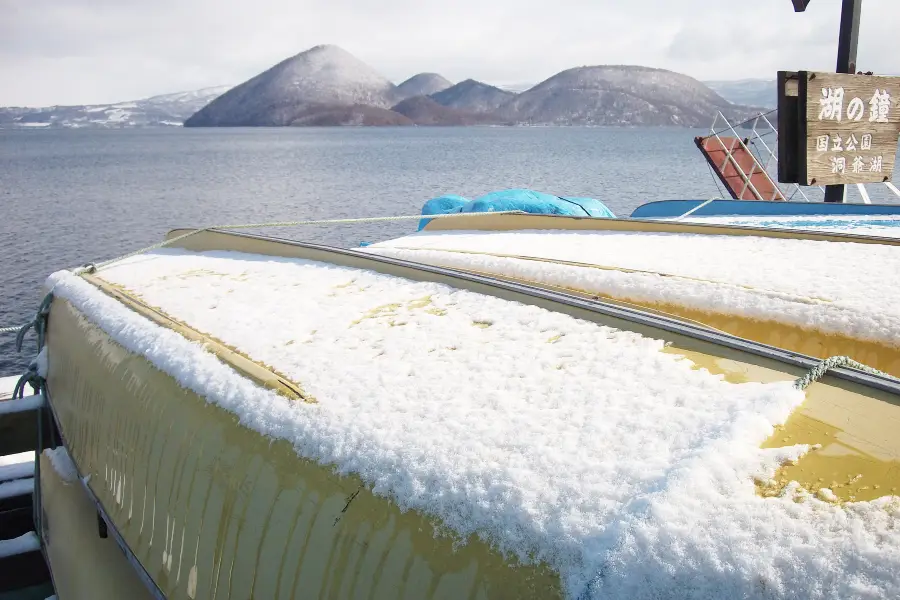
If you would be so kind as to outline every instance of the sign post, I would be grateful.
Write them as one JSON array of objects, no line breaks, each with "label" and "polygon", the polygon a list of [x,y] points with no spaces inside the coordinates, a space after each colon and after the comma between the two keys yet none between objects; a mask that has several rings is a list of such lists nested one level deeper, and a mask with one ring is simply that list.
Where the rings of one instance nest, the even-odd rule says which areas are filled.
[{"label": "sign post", "polygon": [[[842,6],[836,72],[841,73],[851,74],[856,71],[858,36],[861,6],[862,0],[843,0]],[[824,201],[842,203],[845,199],[845,187],[841,184],[826,186]]]}]

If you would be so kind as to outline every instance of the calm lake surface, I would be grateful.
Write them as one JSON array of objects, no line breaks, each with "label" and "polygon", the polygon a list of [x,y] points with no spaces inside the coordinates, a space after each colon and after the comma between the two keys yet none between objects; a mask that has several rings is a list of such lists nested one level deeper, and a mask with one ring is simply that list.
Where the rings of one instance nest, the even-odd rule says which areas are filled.
[{"label": "calm lake surface", "polygon": [[[692,138],[707,131],[676,128],[364,128],[172,129],[117,131],[53,130],[41,131],[0,130],[0,327],[26,322],[41,299],[40,284],[51,271],[109,258],[160,241],[168,229],[246,222],[418,214],[424,201],[449,192],[472,198],[494,190],[523,187],[555,194],[600,198],[620,217],[647,201],[678,198],[709,198],[720,194]],[[415,220],[388,224],[293,228],[264,231],[278,236],[343,246],[393,237],[416,230]],[[12,335],[0,336],[0,375],[20,374],[27,361],[13,355]]]}]

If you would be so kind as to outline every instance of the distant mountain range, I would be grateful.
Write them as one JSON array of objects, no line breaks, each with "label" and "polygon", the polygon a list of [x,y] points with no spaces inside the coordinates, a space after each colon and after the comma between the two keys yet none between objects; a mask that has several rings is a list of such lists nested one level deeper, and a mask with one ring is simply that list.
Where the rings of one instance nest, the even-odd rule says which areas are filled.
[{"label": "distant mountain range", "polygon": [[777,81],[773,79],[745,79],[730,81],[704,81],[706,85],[728,100],[733,103],[755,106],[771,109],[777,108]]},{"label": "distant mountain range", "polygon": [[733,121],[744,119],[770,106],[765,85],[773,82],[754,80],[703,83],[685,75],[661,69],[621,65],[587,66],[567,69],[538,84],[497,87],[470,78],[455,84],[436,73],[420,73],[397,85],[345,50],[333,45],[321,45],[292,56],[243,83],[108,105],[58,106],[43,108],[0,108],[0,127],[104,127],[109,128],[167,126],[205,127],[216,126],[445,125],[591,125],[708,126],[717,110]]},{"label": "distant mountain range", "polygon": [[228,90],[231,86],[219,86],[192,91],[161,95],[143,99],[112,104],[69,106],[56,106],[40,108],[26,108],[14,107],[0,108],[0,128],[18,127],[115,128],[138,127],[181,126],[183,121],[216,97]]},{"label": "distant mountain range", "polygon": [[[597,66],[568,69],[520,93],[514,92],[469,79],[446,88],[448,81],[434,73],[419,74],[397,86],[345,50],[333,45],[321,45],[287,59],[216,98],[184,122],[187,127],[216,126],[278,126],[316,124],[365,124],[373,119],[398,124],[404,122],[379,111],[388,110],[420,125],[499,124],[562,125],[656,125],[706,126],[717,110],[730,119],[742,119],[758,111],[752,107],[732,104],[707,86],[692,78],[669,71],[636,66]],[[371,107],[366,117],[360,118],[362,107]],[[336,111],[336,107],[357,107],[352,111]]]}]

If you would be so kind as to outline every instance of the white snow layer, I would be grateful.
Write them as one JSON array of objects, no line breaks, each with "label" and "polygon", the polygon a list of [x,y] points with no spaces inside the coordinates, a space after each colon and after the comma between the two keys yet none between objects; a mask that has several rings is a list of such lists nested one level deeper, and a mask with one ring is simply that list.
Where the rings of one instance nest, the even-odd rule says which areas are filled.
[{"label": "white snow layer", "polygon": [[17,399],[0,401],[0,415],[9,414],[28,411],[35,410],[41,407],[43,403],[43,396],[39,394],[34,394]]},{"label": "white snow layer", "polygon": [[59,446],[52,449],[45,449],[43,453],[47,456],[52,466],[62,480],[68,483],[73,483],[79,480],[77,470],[69,454],[64,446]]},{"label": "white snow layer", "polygon": [[40,542],[35,532],[31,531],[16,538],[5,540],[0,540],[0,558],[4,558],[39,550],[40,548]]},{"label": "white snow layer", "polygon": [[44,346],[36,356],[34,360],[36,367],[38,375],[45,378],[47,376],[49,367],[48,363],[47,352],[47,346]]},{"label": "white snow layer", "polygon": [[35,459],[35,451],[26,451],[20,453],[0,456],[0,466],[9,465],[16,465],[24,463],[32,463]]},{"label": "white snow layer", "polygon": [[[538,283],[562,286],[637,302],[671,303],[699,310],[776,322],[893,345],[900,345],[900,289],[896,284],[896,273],[900,272],[900,246],[754,237],[664,233],[543,231],[467,232],[424,232],[367,246],[362,251],[416,262],[523,278]],[[577,262],[596,266],[579,266],[487,255],[491,253]]]},{"label": "white snow layer", "polygon": [[7,481],[29,477],[33,477],[34,473],[34,465],[33,461],[24,461],[15,463],[7,464],[0,463],[0,481],[4,482]]},{"label": "white snow layer", "polygon": [[293,443],[298,454],[360,477],[374,493],[436,518],[461,538],[474,534],[525,561],[544,561],[560,573],[568,598],[687,598],[754,597],[855,598],[900,595],[900,516],[895,498],[837,506],[811,497],[762,498],[754,492],[754,476],[770,477],[781,461],[804,454],[806,446],[764,450],[758,447],[805,397],[787,382],[732,384],[678,356],[660,352],[664,342],[541,309],[462,290],[309,261],[224,252],[193,253],[162,249],[101,272],[103,277],[139,294],[146,302],[280,370],[317,399],[316,403],[294,402],[251,383],[194,343],[145,319],[67,271],[53,274],[47,283],[121,345],[141,355],[210,402],[236,414],[244,426]]},{"label": "white snow layer", "polygon": [[714,224],[755,227],[790,229],[820,232],[828,232],[891,238],[900,238],[900,215],[813,215],[803,216],[799,215],[787,216],[724,216],[708,217],[691,215],[682,220],[686,222],[694,222],[702,224]]},{"label": "white snow layer", "polygon": [[32,493],[34,488],[34,481],[33,477],[22,479],[17,479],[0,483],[0,499],[4,499],[21,496]]}]

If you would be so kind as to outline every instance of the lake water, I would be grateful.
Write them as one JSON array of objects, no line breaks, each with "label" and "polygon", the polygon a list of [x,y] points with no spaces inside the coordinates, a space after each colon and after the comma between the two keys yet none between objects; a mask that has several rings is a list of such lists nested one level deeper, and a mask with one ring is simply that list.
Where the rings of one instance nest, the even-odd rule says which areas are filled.
[{"label": "lake water", "polygon": [[[248,222],[418,214],[425,200],[448,192],[470,197],[505,188],[524,187],[556,194],[599,198],[621,217],[647,201],[677,198],[709,198],[720,193],[692,139],[706,131],[686,129],[602,128],[282,128],[274,129],[177,129],[106,131],[62,130],[34,131],[0,130],[0,327],[29,320],[41,298],[40,283],[54,270],[107,259],[159,241],[170,228]],[[342,246],[352,246],[415,231],[415,220],[400,223],[282,229],[264,233]],[[13,355],[12,335],[0,336],[0,375],[20,374],[27,361]]]}]

